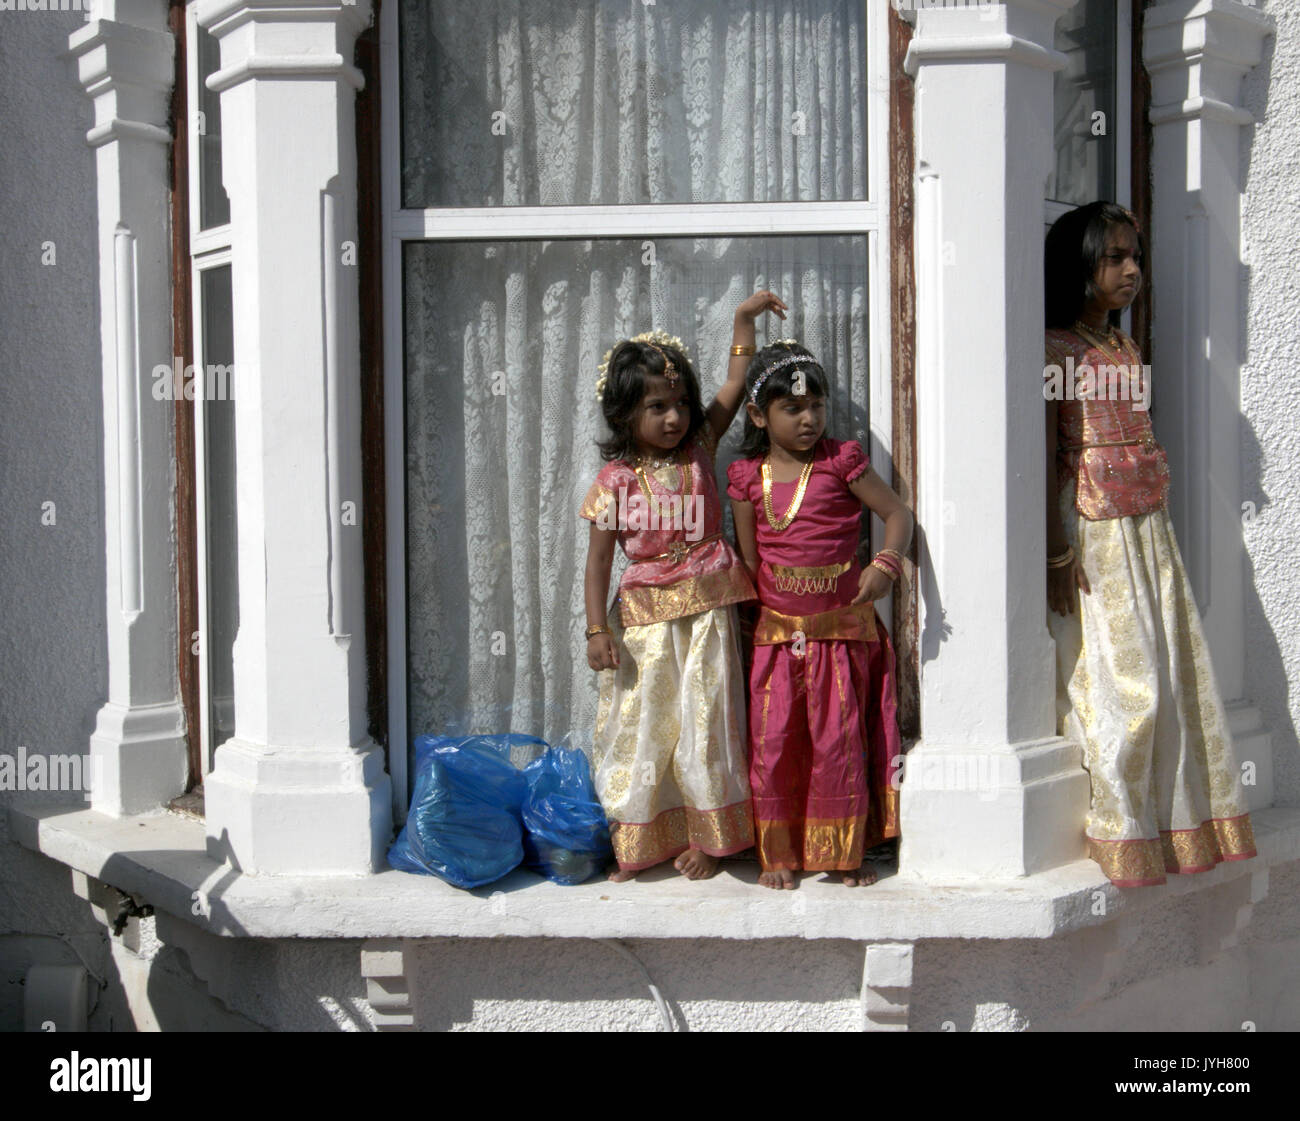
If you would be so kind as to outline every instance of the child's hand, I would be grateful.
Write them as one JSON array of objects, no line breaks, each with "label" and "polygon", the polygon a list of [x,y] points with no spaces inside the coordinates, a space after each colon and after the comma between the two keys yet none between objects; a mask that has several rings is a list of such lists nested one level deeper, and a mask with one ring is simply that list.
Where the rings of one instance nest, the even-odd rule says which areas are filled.
[{"label": "child's hand", "polygon": [[865,602],[871,602],[884,597],[892,588],[894,582],[878,568],[868,565],[862,569],[859,584],[859,591],[857,595],[852,601],[851,605],[855,605]]},{"label": "child's hand", "polygon": [[735,314],[736,322],[752,323],[760,314],[770,311],[778,315],[783,321],[786,317],[787,305],[771,291],[763,290],[752,295],[739,305]]},{"label": "child's hand", "polygon": [[587,657],[590,668],[598,671],[618,667],[618,656],[617,645],[610,634],[598,633],[587,640]]},{"label": "child's hand", "polygon": [[1049,607],[1059,615],[1074,614],[1076,597],[1075,588],[1079,588],[1086,594],[1090,594],[1090,585],[1077,556],[1069,565],[1048,570],[1047,581],[1047,591]]}]

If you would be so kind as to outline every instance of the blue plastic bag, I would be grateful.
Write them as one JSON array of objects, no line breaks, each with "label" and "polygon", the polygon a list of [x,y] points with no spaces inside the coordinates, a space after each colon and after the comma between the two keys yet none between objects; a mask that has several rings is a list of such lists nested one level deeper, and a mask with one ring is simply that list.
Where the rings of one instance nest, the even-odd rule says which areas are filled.
[{"label": "blue plastic bag", "polygon": [[586,755],[579,750],[551,746],[523,770],[528,786],[521,810],[525,828],[524,849],[526,866],[561,884],[577,884],[602,871],[613,858],[607,821],[597,798]]},{"label": "blue plastic bag", "polygon": [[458,737],[423,736],[416,738],[416,778],[407,821],[388,853],[388,862],[394,869],[435,875],[457,887],[472,888],[499,880],[523,861],[522,804],[528,787],[524,774],[510,762],[510,747],[521,744],[546,745],[532,736],[510,735]]}]

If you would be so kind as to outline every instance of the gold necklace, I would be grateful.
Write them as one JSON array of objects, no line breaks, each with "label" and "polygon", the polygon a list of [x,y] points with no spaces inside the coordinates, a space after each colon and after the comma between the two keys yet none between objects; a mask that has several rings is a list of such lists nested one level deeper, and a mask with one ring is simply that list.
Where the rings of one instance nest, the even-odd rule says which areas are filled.
[{"label": "gold necklace", "polygon": [[769,457],[764,459],[761,469],[764,511],[769,525],[775,533],[783,531],[793,522],[801,505],[813,467],[813,462],[811,458],[803,465],[793,498],[784,516],[778,520],[775,516],[772,504],[772,485],[770,461]]},{"label": "gold necklace", "polygon": [[[1092,327],[1080,320],[1075,323],[1073,330],[1088,344],[1096,348],[1116,367],[1125,367],[1123,358],[1127,358],[1130,378],[1141,377],[1140,355],[1128,337],[1117,333],[1113,325],[1107,324],[1108,335],[1105,341],[1098,337]],[[1129,440],[1114,400],[1107,396],[1110,412],[1121,439],[1100,446],[1116,446],[1127,443],[1141,444],[1145,451],[1152,452],[1156,443],[1149,423],[1149,419],[1141,440]],[[1118,350],[1123,351],[1123,356],[1104,345],[1107,341]]]},{"label": "gold necklace", "polygon": [[1140,366],[1139,357],[1133,349],[1126,337],[1121,338],[1113,326],[1108,325],[1106,338],[1104,342],[1089,325],[1080,320],[1076,322],[1073,329],[1086,342],[1094,346],[1116,365],[1125,365],[1120,354],[1107,348],[1106,343],[1124,352],[1123,357],[1127,357],[1133,365]]},{"label": "gold necklace", "polygon": [[674,450],[672,456],[657,461],[639,456],[634,464],[634,470],[637,476],[643,493],[651,510],[660,518],[661,512],[656,499],[651,490],[646,470],[647,462],[653,469],[669,466],[676,466],[678,471],[678,495],[684,501],[688,487],[688,476],[686,467],[683,463],[680,450]]}]

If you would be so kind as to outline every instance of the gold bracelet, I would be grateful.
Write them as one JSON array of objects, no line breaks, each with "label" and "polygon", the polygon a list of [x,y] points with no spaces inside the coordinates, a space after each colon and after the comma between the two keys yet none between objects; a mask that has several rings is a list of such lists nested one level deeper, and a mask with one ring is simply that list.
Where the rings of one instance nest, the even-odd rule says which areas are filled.
[{"label": "gold bracelet", "polygon": [[732,344],[730,352],[732,356],[750,356],[756,353],[756,349],[754,345]]},{"label": "gold bracelet", "polygon": [[1072,546],[1067,546],[1067,549],[1062,553],[1054,557],[1047,558],[1047,566],[1049,569],[1062,568],[1068,566],[1075,558],[1075,554]]},{"label": "gold bracelet", "polygon": [[590,626],[586,628],[585,636],[588,641],[597,634],[612,634],[610,629],[606,624]]},{"label": "gold bracelet", "polygon": [[896,582],[900,573],[890,570],[885,563],[881,562],[874,558],[868,566],[882,572],[889,578],[891,582]]}]

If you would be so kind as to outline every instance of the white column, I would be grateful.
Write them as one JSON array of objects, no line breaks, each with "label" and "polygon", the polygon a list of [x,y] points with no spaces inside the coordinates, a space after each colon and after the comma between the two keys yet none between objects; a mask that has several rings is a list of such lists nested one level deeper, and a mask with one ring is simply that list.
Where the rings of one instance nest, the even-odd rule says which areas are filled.
[{"label": "white column", "polygon": [[1052,48],[1055,21],[1075,0],[1011,0],[999,6],[920,10],[905,67],[916,78],[917,419],[921,592],[921,740],[909,754],[901,794],[901,874],[927,879],[1000,878],[1026,875],[1085,855],[1082,826],[1090,792],[1077,746],[1055,736],[1055,649],[1046,625],[1042,269],[1045,187],[1053,162],[1053,74],[1066,60]]},{"label": "white column", "polygon": [[108,692],[89,743],[94,776],[93,809],[116,816],[151,810],[183,791],[187,775],[183,712],[179,703],[176,572],[172,534],[173,466],[173,402],[154,400],[149,373],[157,363],[171,364],[171,265],[168,162],[170,141],[168,119],[175,53],[164,0],[103,0],[95,18],[69,36],[69,46],[81,85],[94,103],[95,123],[86,136],[96,155],[104,454]]},{"label": "white column", "polygon": [[1237,0],[1175,0],[1150,7],[1145,14],[1144,59],[1152,82],[1153,170],[1151,267],[1154,296],[1153,339],[1153,423],[1171,461],[1171,513],[1204,625],[1239,759],[1256,763],[1257,785],[1248,788],[1252,810],[1272,802],[1271,740],[1244,682],[1246,561],[1243,538],[1243,490],[1241,474],[1240,336],[1243,320],[1240,244],[1241,133],[1252,117],[1239,103],[1242,77],[1261,60],[1264,39],[1273,31],[1273,18]]},{"label": "white column", "polygon": [[235,735],[218,751],[204,790],[210,852],[249,873],[362,874],[380,867],[391,828],[390,790],[381,751],[366,734],[359,358],[356,258],[343,244],[355,241],[356,189],[354,97],[363,80],[352,63],[354,39],[370,20],[370,4],[341,0],[201,0],[197,19],[220,41],[221,67],[208,84],[222,95],[223,182],[231,204],[240,619],[234,650]]}]

